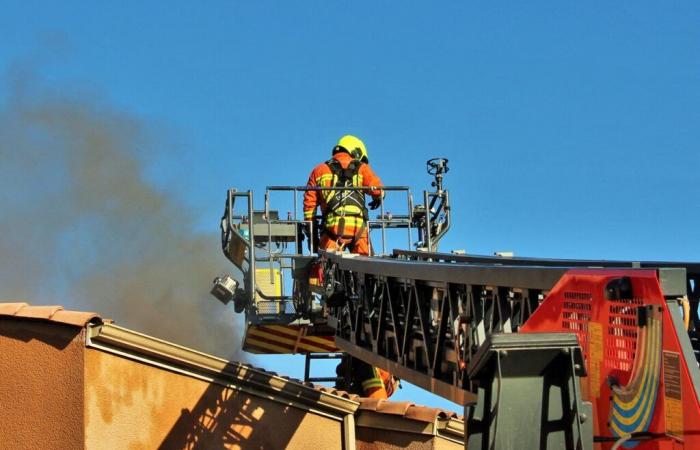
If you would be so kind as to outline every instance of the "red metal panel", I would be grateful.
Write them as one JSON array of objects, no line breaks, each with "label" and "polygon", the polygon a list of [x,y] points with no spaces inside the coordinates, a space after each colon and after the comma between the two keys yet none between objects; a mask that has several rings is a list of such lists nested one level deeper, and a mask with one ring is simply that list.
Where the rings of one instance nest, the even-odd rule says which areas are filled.
[{"label": "red metal panel", "polygon": [[[649,440],[628,442],[621,447],[643,450],[700,449],[700,408],[688,370],[688,364],[698,364],[695,360],[685,361],[655,270],[582,269],[569,271],[555,286],[540,306],[522,328],[523,333],[562,331],[576,333],[583,350],[588,377],[581,378],[581,389],[584,400],[592,402],[594,411],[594,436],[615,440],[630,430],[641,430]],[[633,298],[609,300],[605,299],[605,288],[609,281],[626,276],[631,280]],[[637,325],[637,309],[644,306],[648,311],[648,322],[644,327]],[[596,444],[597,449],[606,450],[611,448],[614,441]]]}]

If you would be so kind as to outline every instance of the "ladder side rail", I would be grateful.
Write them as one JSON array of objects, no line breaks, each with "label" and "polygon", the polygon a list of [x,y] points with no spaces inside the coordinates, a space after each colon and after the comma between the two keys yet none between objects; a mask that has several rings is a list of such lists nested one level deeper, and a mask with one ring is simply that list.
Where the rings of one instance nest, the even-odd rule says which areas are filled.
[{"label": "ladder side rail", "polygon": [[330,315],[336,326],[336,342],[339,348],[361,359],[394,372],[408,381],[458,402],[473,399],[468,392],[471,388],[465,370],[476,351],[491,333],[516,331],[522,320],[522,310],[511,306],[520,301],[528,310],[534,306],[531,297],[551,288],[566,270],[557,268],[487,267],[391,260],[360,257],[345,257],[339,254],[327,253],[337,288],[345,291],[346,302],[341,306],[330,308]]}]

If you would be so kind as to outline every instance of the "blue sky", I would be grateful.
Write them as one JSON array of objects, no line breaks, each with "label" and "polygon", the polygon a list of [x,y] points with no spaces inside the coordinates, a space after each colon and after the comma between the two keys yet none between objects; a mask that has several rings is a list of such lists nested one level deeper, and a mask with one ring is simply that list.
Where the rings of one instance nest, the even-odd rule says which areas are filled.
[{"label": "blue sky", "polygon": [[[446,180],[453,201],[455,222],[443,249],[462,248],[476,254],[510,249],[520,255],[548,257],[699,260],[698,168],[700,164],[700,3],[689,1],[675,2],[672,9],[662,2],[394,2],[382,1],[234,2],[122,2],[100,5],[95,2],[26,2],[4,2],[1,16],[0,73],[7,78],[17,66],[30,66],[40,85],[93,98],[147,123],[168,145],[141,155],[152,183],[171,190],[195,213],[198,231],[216,231],[225,189],[234,187],[258,190],[269,184],[303,184],[312,166],[326,159],[335,140],[349,132],[365,140],[374,167],[386,184],[411,185],[416,191],[428,186],[423,161],[436,155],[450,158],[451,170]],[[264,359],[266,366],[281,372],[295,371],[292,363]],[[8,95],[7,82],[0,83],[0,99]]]}]

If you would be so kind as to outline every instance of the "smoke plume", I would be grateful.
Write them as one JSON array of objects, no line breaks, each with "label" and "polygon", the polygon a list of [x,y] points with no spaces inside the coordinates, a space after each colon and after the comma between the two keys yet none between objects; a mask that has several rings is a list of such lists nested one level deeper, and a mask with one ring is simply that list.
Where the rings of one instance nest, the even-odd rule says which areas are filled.
[{"label": "smoke plume", "polygon": [[212,224],[212,232],[203,236],[192,231],[193,216],[172,193],[156,188],[146,180],[144,162],[159,146],[159,138],[147,124],[90,96],[56,93],[20,79],[21,83],[12,83],[6,100],[0,104],[0,301],[22,300],[34,304],[61,304],[68,308],[96,311],[124,326],[220,356],[239,358],[240,339],[236,334],[233,311],[207,295],[211,280],[226,264],[220,251],[216,224]]}]

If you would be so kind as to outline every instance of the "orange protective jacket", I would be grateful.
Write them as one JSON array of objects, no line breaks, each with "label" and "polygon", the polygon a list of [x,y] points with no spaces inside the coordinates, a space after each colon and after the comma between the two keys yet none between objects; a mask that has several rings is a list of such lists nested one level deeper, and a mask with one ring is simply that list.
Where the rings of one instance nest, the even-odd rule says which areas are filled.
[{"label": "orange protective jacket", "polygon": [[[304,196],[304,216],[305,220],[309,220],[313,218],[317,207],[320,207],[322,213],[325,217],[327,213],[327,206],[326,197],[332,191],[307,191]],[[317,186],[330,187],[334,185],[336,181],[329,166],[325,162],[316,166],[311,173],[306,186]],[[359,169],[357,175],[356,186],[379,187],[383,186],[381,180],[374,172],[368,164],[362,164]],[[341,167],[346,168],[353,159],[348,153],[341,152],[333,155],[334,160],[340,161]],[[352,229],[360,229],[362,218],[356,218],[345,231],[352,233]],[[381,190],[369,190],[368,193],[373,197],[378,197],[382,195]],[[337,233],[333,229],[333,222],[327,222],[327,227],[330,223],[332,232]]]}]

